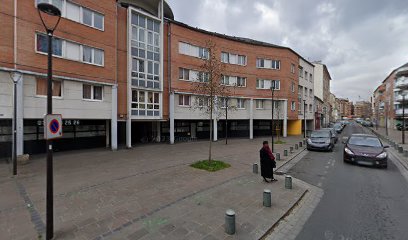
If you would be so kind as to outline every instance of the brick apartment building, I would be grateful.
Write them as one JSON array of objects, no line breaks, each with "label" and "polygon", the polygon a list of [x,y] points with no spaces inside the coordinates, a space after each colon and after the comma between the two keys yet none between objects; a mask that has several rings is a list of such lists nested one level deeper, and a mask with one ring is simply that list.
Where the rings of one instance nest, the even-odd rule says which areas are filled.
[{"label": "brick apartment building", "polygon": [[366,119],[367,118],[371,118],[372,114],[372,107],[370,102],[366,101],[357,101],[354,105],[354,117]]},{"label": "brick apartment building", "polygon": [[341,118],[346,117],[352,117],[353,113],[354,115],[353,106],[353,102],[349,101],[349,99],[339,98],[339,102],[340,114]]},{"label": "brick apartment building", "polygon": [[373,93],[373,116],[374,122],[378,122],[379,126],[383,127],[387,126],[389,128],[396,128],[396,125],[402,123],[402,109],[405,108],[405,113],[408,113],[408,107],[406,101],[404,105],[402,95],[405,94],[407,100],[408,97],[408,62],[398,68],[394,69],[382,82],[375,90]]},{"label": "brick apartment building", "polygon": [[[175,142],[180,138],[203,138],[209,136],[208,119],[190,108],[193,98],[191,81],[199,74],[198,69],[206,56],[205,42],[211,38],[220,51],[216,53],[226,66],[222,84],[234,85],[234,95],[230,103],[238,107],[229,113],[228,136],[247,137],[271,135],[271,80],[276,82],[274,117],[277,121],[282,135],[298,135],[302,133],[303,107],[306,111],[307,129],[312,129],[314,102],[314,65],[289,48],[249,39],[228,36],[191,27],[176,21],[168,4],[162,0],[103,0],[99,1],[79,0],[32,0],[22,1],[4,0],[4,5],[0,10],[0,20],[3,25],[0,46],[0,156],[10,155],[12,135],[11,130],[13,111],[13,79],[17,81],[17,138],[18,154],[27,153],[31,154],[45,151],[42,120],[46,111],[45,82],[47,63],[45,33],[35,6],[40,2],[51,2],[61,9],[62,15],[61,21],[54,34],[53,81],[53,111],[63,115],[63,138],[54,142],[55,151],[62,150],[105,146],[116,150],[119,143],[130,147],[138,142],[155,141]],[[224,136],[225,116],[216,120],[214,131],[215,138]]]}]

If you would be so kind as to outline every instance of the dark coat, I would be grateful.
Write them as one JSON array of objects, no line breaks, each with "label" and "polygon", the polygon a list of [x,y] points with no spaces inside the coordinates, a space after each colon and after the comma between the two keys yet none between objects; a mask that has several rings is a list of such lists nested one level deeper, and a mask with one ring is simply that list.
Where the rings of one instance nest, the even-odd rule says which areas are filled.
[{"label": "dark coat", "polygon": [[265,178],[272,178],[273,176],[273,168],[277,167],[276,166],[276,163],[274,159],[271,159],[267,151],[263,148],[261,148],[260,153],[261,172],[261,176]]}]

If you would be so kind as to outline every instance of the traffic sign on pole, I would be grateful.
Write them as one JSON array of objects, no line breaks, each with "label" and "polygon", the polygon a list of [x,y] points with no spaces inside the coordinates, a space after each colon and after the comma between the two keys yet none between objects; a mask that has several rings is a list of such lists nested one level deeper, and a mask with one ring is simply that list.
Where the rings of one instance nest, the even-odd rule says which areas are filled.
[{"label": "traffic sign on pole", "polygon": [[48,140],[62,137],[62,115],[58,114],[49,114],[44,117],[44,139],[48,139]]}]

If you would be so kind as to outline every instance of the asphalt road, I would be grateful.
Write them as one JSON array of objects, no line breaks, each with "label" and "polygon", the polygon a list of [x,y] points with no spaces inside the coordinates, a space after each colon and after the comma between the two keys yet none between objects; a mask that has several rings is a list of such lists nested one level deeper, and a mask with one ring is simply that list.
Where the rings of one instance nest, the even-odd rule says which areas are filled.
[{"label": "asphalt road", "polygon": [[348,164],[343,163],[341,137],[354,133],[361,133],[365,130],[357,124],[346,126],[333,152],[309,152],[302,161],[297,164],[289,172],[293,176],[323,189],[324,195],[320,202],[296,239],[301,240],[358,240],[362,239],[373,240],[383,240],[390,239],[401,240],[408,239],[408,184],[392,161],[388,161],[388,169],[379,169]]}]

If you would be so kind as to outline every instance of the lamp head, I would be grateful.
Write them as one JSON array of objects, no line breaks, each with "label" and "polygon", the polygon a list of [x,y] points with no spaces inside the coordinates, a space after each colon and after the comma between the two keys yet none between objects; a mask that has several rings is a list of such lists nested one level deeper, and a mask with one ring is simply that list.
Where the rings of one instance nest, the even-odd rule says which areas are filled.
[{"label": "lamp head", "polygon": [[60,9],[53,5],[48,3],[39,3],[37,6],[38,10],[51,16],[61,16],[61,12]]}]

